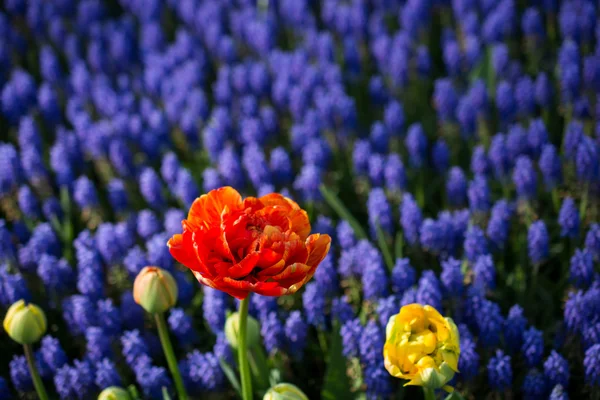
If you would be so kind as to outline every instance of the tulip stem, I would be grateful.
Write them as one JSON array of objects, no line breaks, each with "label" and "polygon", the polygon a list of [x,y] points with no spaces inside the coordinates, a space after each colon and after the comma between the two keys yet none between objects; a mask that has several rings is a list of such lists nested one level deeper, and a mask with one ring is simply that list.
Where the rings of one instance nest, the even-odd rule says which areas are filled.
[{"label": "tulip stem", "polygon": [[48,400],[48,396],[46,391],[42,380],[36,367],[34,354],[32,348],[30,344],[24,344],[24,350],[26,358],[29,368],[32,379],[37,393],[40,400]]},{"label": "tulip stem", "polygon": [[435,400],[436,398],[434,390],[430,388],[423,387],[424,399],[425,400]]},{"label": "tulip stem", "polygon": [[241,379],[242,389],[242,396],[243,400],[252,400],[253,396],[252,388],[252,384],[248,360],[247,339],[247,320],[249,305],[250,293],[246,298],[241,301],[239,308],[239,328],[238,351],[238,361]]},{"label": "tulip stem", "polygon": [[160,339],[166,359],[167,359],[168,366],[173,377],[179,400],[187,400],[188,396],[182,379],[169,335],[168,329],[165,320],[163,313],[156,313],[154,314]]}]

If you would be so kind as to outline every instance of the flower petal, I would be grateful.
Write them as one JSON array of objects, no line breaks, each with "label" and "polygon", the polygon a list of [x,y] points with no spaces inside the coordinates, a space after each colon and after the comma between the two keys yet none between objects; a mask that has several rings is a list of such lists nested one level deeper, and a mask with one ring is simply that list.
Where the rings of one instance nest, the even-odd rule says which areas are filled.
[{"label": "flower petal", "polygon": [[[299,271],[298,268],[290,271],[290,275],[282,279],[278,280],[279,285],[286,288],[286,294],[292,294],[296,292],[310,280],[314,274],[315,269],[317,268],[308,266],[304,264],[297,263],[295,264],[301,266]],[[287,273],[285,269],[279,275],[283,275]]]},{"label": "flower petal", "polygon": [[258,282],[254,287],[253,291],[258,294],[266,296],[281,296],[287,293],[285,288],[281,287],[275,282]]},{"label": "flower petal", "polygon": [[277,208],[276,206],[270,206],[262,209],[255,213],[256,217],[265,221],[265,226],[272,226],[279,227],[283,232],[290,230],[292,226],[291,222],[288,216],[288,211],[281,208]]},{"label": "flower petal", "polygon": [[220,223],[221,215],[226,208],[231,211],[242,210],[242,200],[241,196],[236,190],[231,187],[223,187],[211,191],[207,194],[201,196],[194,201],[188,214],[188,223],[196,227],[201,226],[209,227],[215,224]]},{"label": "flower petal", "polygon": [[201,274],[197,272],[193,271],[194,275],[198,281],[202,284],[210,287],[224,292],[232,296],[241,300],[245,299],[250,291],[244,290],[237,290],[227,285],[223,284],[222,280],[218,281],[214,281],[209,279],[205,277]]},{"label": "flower petal", "polygon": [[233,292],[237,293],[244,292],[253,292],[264,295],[269,296],[277,296],[281,295],[282,290],[277,282],[258,282],[254,284],[246,280],[238,280],[232,279],[228,277],[224,277],[222,280],[223,286],[221,286],[221,291],[226,289],[229,293]]},{"label": "flower petal", "polygon": [[258,272],[257,275],[259,278],[268,277],[279,274],[285,267],[286,263],[285,264],[285,260],[281,259],[278,262]]},{"label": "flower petal", "polygon": [[292,226],[291,230],[299,235],[304,241],[310,233],[311,227],[308,215],[305,210],[301,209],[297,203],[292,200],[277,193],[272,193],[261,197],[259,199],[266,207],[271,206],[276,206],[285,210],[289,219],[290,219]]},{"label": "flower petal", "polygon": [[235,279],[239,279],[245,277],[251,273],[260,257],[260,252],[252,252],[246,256],[243,260],[229,268],[227,272],[229,277]]},{"label": "flower petal", "polygon": [[271,279],[275,280],[280,282],[281,286],[290,286],[286,282],[288,280],[290,285],[295,283],[304,278],[311,269],[313,267],[308,265],[300,263],[296,263],[289,265],[280,273],[271,277]]},{"label": "flower petal", "polygon": [[288,199],[282,195],[278,193],[271,193],[257,199],[265,207],[270,206],[283,206],[287,208],[291,208],[292,206],[290,203],[290,201],[294,203],[299,209],[299,206],[294,202]]},{"label": "flower petal", "polygon": [[171,254],[178,262],[195,271],[206,272],[206,268],[200,261],[197,256],[191,239],[193,234],[185,229],[183,234],[175,234],[167,243],[167,245]]},{"label": "flower petal", "polygon": [[282,254],[279,253],[269,248],[261,248],[260,254],[260,258],[257,263],[257,266],[261,268],[269,268],[278,263],[282,261]]},{"label": "flower petal", "polygon": [[309,236],[306,240],[306,247],[309,253],[309,256],[306,264],[313,266],[317,266],[323,260],[327,254],[330,248],[331,242],[331,237],[326,234],[314,234]]}]

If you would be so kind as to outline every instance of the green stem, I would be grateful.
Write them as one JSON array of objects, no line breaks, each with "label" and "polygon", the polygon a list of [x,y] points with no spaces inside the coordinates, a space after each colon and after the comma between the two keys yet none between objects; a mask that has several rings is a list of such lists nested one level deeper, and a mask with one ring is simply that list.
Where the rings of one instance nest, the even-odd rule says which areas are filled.
[{"label": "green stem", "polygon": [[388,246],[386,235],[381,228],[378,222],[376,222],[376,227],[377,241],[384,258],[385,263],[390,271],[391,272],[394,267],[394,261],[390,250]]},{"label": "green stem", "polygon": [[418,178],[417,176],[418,186],[416,192],[416,199],[417,203],[421,209],[423,209],[425,205],[425,201],[424,180],[424,172],[422,171],[418,171]]},{"label": "green stem", "polygon": [[177,361],[169,335],[168,329],[166,323],[163,313],[156,313],[154,314],[160,339],[166,359],[167,359],[168,366],[173,377],[179,400],[187,400],[188,396],[178,367]]},{"label": "green stem", "polygon": [[238,349],[238,361],[242,386],[242,396],[243,400],[252,400],[253,396],[251,376],[248,361],[247,336],[247,319],[250,295],[249,293],[245,299],[241,301],[239,308],[239,326]]},{"label": "green stem", "polygon": [[560,209],[560,200],[559,195],[557,189],[552,189],[551,194],[552,201],[555,213],[559,214],[558,213]]},{"label": "green stem", "polygon": [[395,255],[396,259],[400,259],[403,258],[403,237],[402,232],[403,231],[399,230],[396,236],[395,241]]},{"label": "green stem", "polygon": [[64,256],[67,261],[72,262],[73,260],[73,253],[72,249],[73,237],[73,226],[70,196],[67,186],[62,186],[60,190],[60,201],[64,214],[63,221],[61,225],[61,230],[59,232],[63,240],[64,252]]},{"label": "green stem", "polygon": [[328,353],[327,352],[327,340],[325,336],[324,332],[319,329],[318,332],[318,338],[321,349],[324,354]]},{"label": "green stem", "polygon": [[436,398],[434,390],[430,388],[423,387],[424,399],[425,400],[435,400]]},{"label": "green stem", "polygon": [[32,379],[37,393],[40,400],[48,400],[48,396],[43,383],[36,366],[35,361],[33,350],[30,344],[24,344],[24,350],[26,358],[29,368]]},{"label": "green stem", "polygon": [[580,215],[580,220],[583,222],[585,220],[587,208],[588,198],[589,189],[588,184],[585,184],[584,186],[581,203],[580,202],[580,207],[579,211]]},{"label": "green stem", "polygon": [[249,349],[248,353],[250,365],[253,377],[259,388],[266,390],[270,387],[269,380],[269,369],[267,359],[261,346],[257,345]]}]

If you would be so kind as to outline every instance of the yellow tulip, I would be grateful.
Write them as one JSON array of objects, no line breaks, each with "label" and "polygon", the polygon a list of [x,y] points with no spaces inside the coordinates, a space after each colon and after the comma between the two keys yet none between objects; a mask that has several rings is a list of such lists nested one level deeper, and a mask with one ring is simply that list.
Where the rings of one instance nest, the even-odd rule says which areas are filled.
[{"label": "yellow tulip", "polygon": [[433,389],[443,388],[448,391],[453,391],[447,384],[458,370],[458,361],[460,353],[459,334],[457,327],[451,318],[443,318],[435,308],[428,305],[410,304],[401,308],[399,313],[391,317],[386,328],[386,340],[383,351],[385,367],[392,376],[408,380],[407,385],[415,385]]}]

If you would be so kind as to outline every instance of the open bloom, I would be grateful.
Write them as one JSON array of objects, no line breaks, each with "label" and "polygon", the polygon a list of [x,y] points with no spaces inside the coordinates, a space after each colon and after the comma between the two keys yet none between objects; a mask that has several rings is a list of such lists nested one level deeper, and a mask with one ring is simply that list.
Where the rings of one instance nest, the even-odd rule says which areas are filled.
[{"label": "open bloom", "polygon": [[459,336],[458,330],[451,318],[443,318],[436,309],[428,305],[410,304],[401,308],[400,312],[390,318],[386,330],[386,341],[383,349],[385,366],[389,373],[395,377],[410,380],[405,385],[413,385],[422,386],[434,389],[443,388],[448,391],[452,391],[452,388],[446,385],[458,370],[458,361],[460,353]]},{"label": "open bloom", "polygon": [[230,187],[222,187],[196,199],[190,209],[187,219],[182,221],[183,233],[174,235],[168,243],[172,257],[192,270],[197,279],[203,284],[225,292],[239,299],[244,299],[251,292],[269,296],[279,296],[296,292],[312,277],[317,267],[329,251],[331,239],[327,234],[309,234],[311,229],[307,213],[290,199],[275,193],[258,198],[250,197],[243,199],[237,191]]}]

